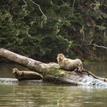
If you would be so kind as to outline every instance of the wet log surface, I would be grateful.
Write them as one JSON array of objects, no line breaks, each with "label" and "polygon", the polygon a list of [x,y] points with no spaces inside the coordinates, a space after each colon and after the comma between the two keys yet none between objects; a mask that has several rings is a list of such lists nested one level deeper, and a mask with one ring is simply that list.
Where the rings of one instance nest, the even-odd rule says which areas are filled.
[{"label": "wet log surface", "polygon": [[[81,73],[74,71],[72,71],[72,72],[60,69],[60,66],[56,63],[45,63],[38,61],[35,60],[18,54],[2,48],[0,50],[0,57],[2,57],[17,63],[27,67],[31,70],[34,70],[32,71],[22,71],[18,70],[18,72],[13,72],[13,75],[18,79],[9,78],[11,79],[7,78],[8,79],[4,78],[0,78],[0,84],[5,83],[3,84],[8,83],[14,83],[12,84],[16,83],[16,84],[21,82],[26,81],[25,83],[28,83],[29,80],[31,82],[34,83],[39,80],[43,82],[49,82],[57,84],[57,83],[60,84],[64,84],[75,85],[90,86],[107,87],[107,82],[106,82],[107,80],[104,78],[99,77],[98,79],[94,77],[86,72]],[[18,81],[21,80],[20,82]]]}]

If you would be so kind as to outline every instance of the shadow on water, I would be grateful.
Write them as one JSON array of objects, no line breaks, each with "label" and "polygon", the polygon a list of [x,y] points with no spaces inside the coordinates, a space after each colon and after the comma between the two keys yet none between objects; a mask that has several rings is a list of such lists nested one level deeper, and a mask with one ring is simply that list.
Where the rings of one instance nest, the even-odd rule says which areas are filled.
[{"label": "shadow on water", "polygon": [[[32,85],[23,84],[15,85],[0,85],[0,107],[107,107],[107,100],[106,102],[107,96],[107,89],[99,89],[87,87],[83,87],[67,86],[61,86],[49,84],[36,83],[38,84]],[[106,74],[107,67],[107,63],[97,63],[91,62],[93,63],[89,63],[87,67],[90,71],[92,71],[100,76],[106,77],[107,73]],[[15,64],[0,63],[0,77],[12,77],[13,79],[12,73],[11,75],[12,69],[13,67],[17,67],[20,69],[26,69],[19,65]]]}]

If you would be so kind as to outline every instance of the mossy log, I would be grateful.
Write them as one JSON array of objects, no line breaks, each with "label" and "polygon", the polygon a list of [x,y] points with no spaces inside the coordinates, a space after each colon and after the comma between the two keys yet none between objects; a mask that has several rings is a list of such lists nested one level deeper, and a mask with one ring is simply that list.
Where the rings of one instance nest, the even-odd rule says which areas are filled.
[{"label": "mossy log", "polygon": [[107,83],[105,78],[101,78],[97,79],[93,77],[94,76],[88,74],[87,72],[81,73],[74,71],[70,72],[65,70],[60,69],[60,68],[59,64],[55,63],[45,63],[29,58],[25,56],[20,55],[18,54],[2,48],[0,50],[0,56],[12,61],[16,62],[17,63],[27,67],[32,70],[34,71],[23,71],[13,72],[16,78],[20,80],[27,79],[34,79],[38,78],[43,80],[43,81],[55,83],[59,83],[63,84],[64,83],[72,85],[80,85],[97,86],[106,86],[107,88]]}]

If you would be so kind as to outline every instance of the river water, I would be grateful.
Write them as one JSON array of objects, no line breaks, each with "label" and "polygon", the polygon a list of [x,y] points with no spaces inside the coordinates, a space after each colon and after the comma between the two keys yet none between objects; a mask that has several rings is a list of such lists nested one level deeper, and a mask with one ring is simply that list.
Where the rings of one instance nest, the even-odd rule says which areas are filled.
[{"label": "river water", "polygon": [[[101,88],[83,87],[71,86],[59,85],[39,83],[35,83],[37,84],[29,85],[25,84],[13,85],[0,85],[0,107],[107,107],[107,88]],[[107,76],[107,62],[91,62],[89,63],[88,64],[87,69],[100,76],[105,77]],[[0,77],[13,77],[11,72],[13,67],[16,67],[24,69],[20,66],[15,64],[1,63],[0,64]]]}]

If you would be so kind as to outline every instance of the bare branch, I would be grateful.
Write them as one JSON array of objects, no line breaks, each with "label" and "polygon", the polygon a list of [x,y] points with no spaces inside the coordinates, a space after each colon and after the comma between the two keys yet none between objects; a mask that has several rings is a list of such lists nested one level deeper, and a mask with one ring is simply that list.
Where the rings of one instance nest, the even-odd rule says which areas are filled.
[{"label": "bare branch", "polygon": [[74,9],[75,1],[77,0],[73,0],[72,9],[72,17],[74,13]]},{"label": "bare branch", "polygon": [[105,46],[98,45],[96,44],[91,44],[95,47],[100,48],[107,49],[107,47]]},{"label": "bare branch", "polygon": [[42,10],[39,4],[38,4],[32,0],[30,0],[31,2],[37,6],[41,13],[44,17],[47,21],[47,17]]},{"label": "bare branch", "polygon": [[26,7],[27,5],[27,4],[26,0],[23,0],[23,1],[25,5]]}]

